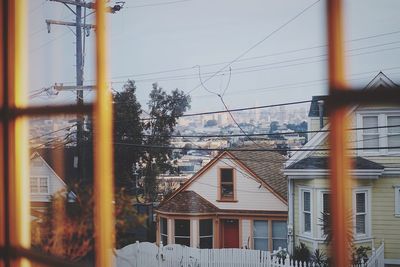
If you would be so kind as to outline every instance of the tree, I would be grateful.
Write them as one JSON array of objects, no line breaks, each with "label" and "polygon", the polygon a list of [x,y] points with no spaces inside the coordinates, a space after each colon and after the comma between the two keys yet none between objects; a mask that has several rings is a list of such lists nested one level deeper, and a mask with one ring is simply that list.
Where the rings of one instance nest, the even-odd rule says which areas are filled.
[{"label": "tree", "polygon": [[270,123],[270,129],[269,133],[271,134],[278,130],[279,123],[278,121],[274,121]]},{"label": "tree", "polygon": [[[152,90],[150,93],[150,99],[148,103],[149,113],[151,119],[144,124],[144,130],[150,135],[144,140],[144,144],[156,146],[169,146],[171,137],[178,120],[182,116],[184,112],[190,108],[191,98],[182,91],[177,89],[168,94],[154,82]],[[165,148],[158,148],[156,149],[147,149],[144,158],[147,163],[145,168],[145,182],[146,198],[151,201],[154,201],[157,197],[157,188],[156,177],[160,172],[173,171],[170,161],[172,150]]]},{"label": "tree", "polygon": [[128,80],[124,86],[122,92],[117,92],[113,95],[114,121],[114,138],[116,145],[114,145],[114,172],[117,187],[124,187],[128,192],[135,193],[129,189],[134,189],[134,186],[132,176],[132,164],[139,161],[142,153],[136,149],[134,149],[128,145],[122,145],[125,144],[142,144],[143,136],[143,123],[140,119],[142,113],[141,106],[136,97],[136,87],[134,81]]}]

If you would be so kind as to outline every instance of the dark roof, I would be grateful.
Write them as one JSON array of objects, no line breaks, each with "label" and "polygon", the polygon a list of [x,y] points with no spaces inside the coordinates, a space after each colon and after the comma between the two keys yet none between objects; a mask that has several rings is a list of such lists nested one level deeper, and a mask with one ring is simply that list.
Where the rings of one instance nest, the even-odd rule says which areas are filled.
[{"label": "dark roof", "polygon": [[[287,169],[328,169],[328,162],[329,158],[327,157],[309,157],[301,160],[289,166]],[[357,157],[353,158],[354,169],[382,169],[385,168],[381,165],[377,163],[362,157]]]},{"label": "dark roof", "polygon": [[184,191],[177,193],[173,198],[161,203],[157,210],[160,211],[168,212],[191,213],[210,213],[218,211],[218,208],[214,205],[193,191]]},{"label": "dark roof", "polygon": [[287,215],[287,211],[273,211],[251,210],[223,209],[218,208],[208,201],[193,191],[183,191],[180,192],[172,198],[162,203],[156,210],[161,212],[180,213],[184,214],[197,213],[226,213],[233,214],[233,213],[250,214],[248,213],[254,214],[254,213],[262,215],[277,214]]},{"label": "dark roof", "polygon": [[[282,171],[286,160],[284,156],[276,152],[268,151],[231,151],[230,153],[252,171],[275,191],[275,193],[279,194],[283,199],[287,200],[287,180]],[[251,146],[245,148],[261,148],[259,147]]]},{"label": "dark roof", "polygon": [[313,96],[312,99],[309,112],[308,117],[319,117],[319,108],[318,101],[322,100],[323,102],[323,117],[327,117],[327,111],[325,103],[328,98],[328,96]]}]

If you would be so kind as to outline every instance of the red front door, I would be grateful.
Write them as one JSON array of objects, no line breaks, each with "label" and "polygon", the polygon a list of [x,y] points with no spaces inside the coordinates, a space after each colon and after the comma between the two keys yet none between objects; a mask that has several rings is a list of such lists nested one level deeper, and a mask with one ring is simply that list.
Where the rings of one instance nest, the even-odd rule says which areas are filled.
[{"label": "red front door", "polygon": [[239,248],[239,225],[238,220],[234,219],[225,219],[222,220],[222,224],[223,242],[222,247],[225,248]]}]

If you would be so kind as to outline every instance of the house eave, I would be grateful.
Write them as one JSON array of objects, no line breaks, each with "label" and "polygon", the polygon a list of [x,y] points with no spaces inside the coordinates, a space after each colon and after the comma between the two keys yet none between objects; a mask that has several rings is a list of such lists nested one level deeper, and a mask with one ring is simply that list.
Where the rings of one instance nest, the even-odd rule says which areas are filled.
[{"label": "house eave", "polygon": [[[326,169],[285,169],[283,174],[287,175],[289,180],[302,179],[314,179],[319,177],[323,177],[324,178],[330,175],[330,171]],[[379,177],[383,174],[384,170],[382,169],[356,169],[358,170],[353,170],[350,172],[351,176],[356,178],[359,179],[379,179]]]}]

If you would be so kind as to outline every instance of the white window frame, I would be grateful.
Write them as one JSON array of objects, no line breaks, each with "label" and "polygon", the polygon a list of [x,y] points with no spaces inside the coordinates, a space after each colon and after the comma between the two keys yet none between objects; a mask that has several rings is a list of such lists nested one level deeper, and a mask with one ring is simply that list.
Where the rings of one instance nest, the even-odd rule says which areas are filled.
[{"label": "white window frame", "polygon": [[331,193],[330,190],[326,189],[320,189],[322,190],[318,190],[318,199],[317,206],[318,214],[317,218],[318,222],[317,225],[319,226],[318,229],[318,237],[324,240],[325,236],[323,232],[323,227],[321,223],[323,208],[323,195],[325,194],[329,194],[331,197]]},{"label": "white window frame", "polygon": [[[50,194],[50,181],[49,176],[30,176],[30,184],[33,179],[35,179],[37,183],[38,192],[32,192],[31,183],[30,186],[30,193],[33,195],[46,195]],[[47,182],[47,191],[45,192],[40,192],[40,180],[41,178],[45,178]]]},{"label": "white window frame", "polygon": [[[299,225],[300,227],[300,234],[304,236],[311,237],[313,236],[313,193],[311,189],[305,188],[299,188],[299,215],[300,221]],[[311,219],[310,226],[310,231],[304,231],[305,224],[304,223],[304,212],[303,207],[304,209],[303,194],[305,192],[309,192],[310,194],[310,212],[309,210],[310,216],[310,221]]]},{"label": "white window frame", "polygon": [[395,185],[394,187],[395,199],[394,197],[395,201],[395,210],[394,214],[396,217],[400,217],[400,185]]},{"label": "white window frame", "polygon": [[[361,187],[363,188],[359,188],[353,189],[352,195],[353,209],[353,233],[355,240],[365,239],[371,237],[371,188],[369,187]],[[365,234],[357,234],[356,231],[356,217],[357,213],[356,208],[356,194],[358,193],[365,193],[366,195],[366,199],[365,203],[366,205],[365,214],[366,212],[365,221]]]},{"label": "white window frame", "polygon": [[[400,116],[400,114],[398,111],[390,110],[376,110],[372,111],[363,111],[357,112],[356,119],[356,124],[358,128],[363,128],[363,117],[368,116],[378,116],[378,127],[383,127],[378,129],[378,141],[379,147],[388,147],[388,128],[384,127],[388,125],[388,117],[393,116]],[[358,155],[362,156],[375,155],[387,155],[399,153],[399,151],[390,151],[387,149],[382,148],[371,151],[363,151],[363,144],[364,134],[362,129],[356,131],[357,145],[358,148],[361,148],[358,152]]]}]

